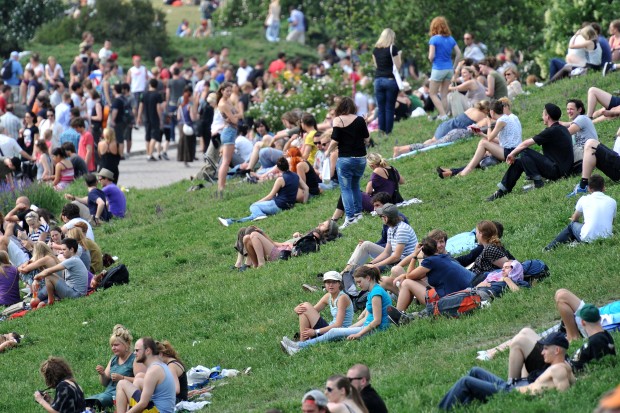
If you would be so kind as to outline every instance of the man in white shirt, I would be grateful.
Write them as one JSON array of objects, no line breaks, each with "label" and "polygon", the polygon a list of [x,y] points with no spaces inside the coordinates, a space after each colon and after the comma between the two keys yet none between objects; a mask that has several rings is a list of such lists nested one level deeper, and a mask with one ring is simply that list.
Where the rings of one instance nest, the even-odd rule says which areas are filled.
[{"label": "man in white shirt", "polygon": [[107,40],[105,40],[102,48],[99,52],[98,54],[99,58],[102,63],[106,63],[109,59],[113,53],[111,49],[111,41]]},{"label": "man in white shirt", "polygon": [[245,59],[240,59],[239,63],[239,67],[236,73],[237,83],[240,86],[247,82],[248,77],[251,72],[252,72],[253,68],[247,64],[247,60]]},{"label": "man in white shirt", "polygon": [[469,33],[464,33],[464,44],[465,42],[464,55],[463,53],[464,58],[471,58],[474,62],[478,62],[485,58],[485,54],[481,45],[475,42],[475,38],[473,34]]},{"label": "man in white shirt", "polygon": [[5,133],[11,138],[17,140],[19,137],[19,131],[22,127],[22,123],[20,119],[13,113],[14,109],[14,104],[7,104],[6,109],[6,113],[0,117],[0,123],[5,129]]},{"label": "man in white shirt", "polygon": [[31,156],[22,149],[15,139],[10,137],[5,134],[6,130],[2,124],[0,124],[0,178],[4,178],[8,175],[10,175],[15,168],[14,159],[21,155],[24,159],[32,160]]},{"label": "man in white shirt", "polygon": [[145,66],[141,65],[141,57],[138,55],[133,55],[133,65],[127,72],[127,78],[126,82],[130,84],[130,90],[134,97],[136,104],[133,108],[134,114],[137,118],[137,103],[141,101],[142,94],[147,90],[147,80],[151,77]]},{"label": "man in white shirt", "polygon": [[[601,238],[607,238],[612,236],[613,224],[617,209],[617,204],[614,199],[604,194],[605,187],[603,178],[599,175],[593,175],[589,178],[588,185],[588,190],[590,194],[579,199],[575,208],[575,211],[571,218],[571,223],[549,244],[543,250],[549,251],[556,247],[559,243],[578,242],[589,242]],[[583,224],[577,221],[583,216]]]}]

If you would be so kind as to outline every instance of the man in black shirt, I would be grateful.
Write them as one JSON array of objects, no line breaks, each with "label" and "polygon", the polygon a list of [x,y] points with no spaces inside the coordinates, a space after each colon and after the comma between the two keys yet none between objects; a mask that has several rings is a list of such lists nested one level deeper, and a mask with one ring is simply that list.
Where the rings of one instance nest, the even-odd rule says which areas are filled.
[{"label": "man in black shirt", "polygon": [[[560,108],[555,104],[547,103],[542,114],[542,118],[547,128],[534,137],[526,140],[519,144],[506,158],[506,162],[511,165],[498,185],[499,189],[486,200],[493,201],[504,196],[512,190],[523,173],[534,181],[534,187],[539,188],[544,186],[543,178],[557,180],[569,174],[573,164],[573,152],[571,135],[567,128],[559,124],[562,113]],[[542,155],[529,147],[535,144],[542,146]],[[522,155],[517,159],[518,154]]]},{"label": "man in black shirt", "polygon": [[148,91],[142,95],[142,99],[139,105],[137,122],[141,125],[144,113],[145,119],[145,137],[147,144],[147,161],[154,161],[158,160],[153,156],[156,144],[158,147],[159,159],[162,159],[162,150],[161,146],[162,136],[164,101],[161,94],[157,89],[158,85],[157,79],[149,79]]},{"label": "man in black shirt", "polygon": [[124,147],[125,129],[127,124],[127,120],[125,114],[130,108],[126,108],[125,101],[123,97],[121,84],[116,84],[113,88],[113,94],[114,98],[111,107],[109,127],[114,128],[119,151],[122,160]]},{"label": "man in black shirt", "polygon": [[370,382],[370,372],[368,367],[363,364],[356,364],[348,370],[347,374],[352,386],[356,388],[359,392],[369,413],[387,413],[388,411],[384,402],[371,385]]}]

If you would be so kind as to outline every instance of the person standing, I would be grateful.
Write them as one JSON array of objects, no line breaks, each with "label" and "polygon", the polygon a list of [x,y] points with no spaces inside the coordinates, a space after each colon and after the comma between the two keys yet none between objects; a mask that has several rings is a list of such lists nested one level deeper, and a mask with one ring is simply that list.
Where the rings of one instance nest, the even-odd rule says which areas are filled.
[{"label": "person standing", "polygon": [[265,21],[266,31],[266,39],[270,42],[279,42],[280,22],[280,16],[281,8],[279,0],[272,0],[269,5],[268,13]]},{"label": "person standing", "polygon": [[237,134],[237,126],[240,119],[240,116],[231,100],[233,85],[228,82],[224,82],[217,91],[217,109],[223,118],[225,123],[225,127],[220,133],[222,158],[218,172],[218,189],[217,196],[223,197],[223,192],[226,182],[227,175],[229,167],[234,151],[235,145],[235,141]]},{"label": "person standing", "polygon": [[5,74],[3,76],[5,83],[11,87],[13,103],[19,102],[19,88],[24,72],[23,68],[19,60],[19,52],[13,51],[10,55],[9,61],[11,70],[11,76],[7,78],[4,78]]},{"label": "person standing", "polygon": [[138,111],[137,103],[141,101],[142,94],[146,91],[149,74],[145,66],[141,64],[141,57],[138,55],[134,55],[132,59],[133,61],[133,65],[127,72],[127,81],[130,85],[130,90],[134,97],[135,104],[132,108],[135,117]]},{"label": "person standing", "polygon": [[[197,105],[194,101],[192,88],[188,84],[185,88],[182,96],[179,100],[179,105],[177,111],[177,120],[179,124],[179,128],[180,136],[177,153],[177,161],[184,162],[185,166],[189,166],[188,163],[195,161],[196,143],[196,134],[194,122],[198,118],[197,111]],[[234,148],[234,140],[233,145]]]},{"label": "person standing", "polygon": [[303,12],[297,9],[293,6],[290,6],[289,10],[290,12],[290,16],[288,20],[289,26],[289,32],[286,38],[287,41],[292,42],[297,42],[301,44],[305,44],[306,20]]},{"label": "person standing", "polygon": [[158,146],[159,159],[162,159],[162,150],[161,146],[163,122],[163,98],[161,93],[157,90],[158,84],[158,79],[150,79],[148,91],[144,93],[138,109],[137,124],[142,125],[142,115],[145,114],[145,139],[147,143],[147,161],[154,161],[158,160],[154,156],[155,147]]},{"label": "person standing", "polygon": [[454,62],[459,62],[461,55],[461,51],[455,40],[451,35],[450,29],[446,20],[443,16],[438,16],[431,21],[428,59],[432,64],[432,70],[430,80],[430,97],[439,114],[438,120],[446,120],[448,117],[446,113],[447,107],[447,98],[450,84],[456,64],[453,63],[452,54],[454,51],[455,55]]},{"label": "person standing", "polygon": [[375,75],[374,88],[378,114],[379,129],[383,132],[388,134],[392,131],[394,120],[394,113],[396,101],[399,89],[393,73],[393,66],[400,70],[401,62],[401,52],[394,46],[395,34],[391,29],[385,28],[381,34],[377,42],[373,51],[373,61],[376,68]]},{"label": "person standing", "polygon": [[357,109],[351,97],[343,97],[334,112],[332,140],[325,154],[327,158],[334,150],[338,149],[338,158],[336,166],[346,218],[341,229],[359,221],[362,217],[362,197],[360,187],[360,181],[365,169],[367,152],[366,147],[369,141],[369,133],[364,118],[357,116]]}]

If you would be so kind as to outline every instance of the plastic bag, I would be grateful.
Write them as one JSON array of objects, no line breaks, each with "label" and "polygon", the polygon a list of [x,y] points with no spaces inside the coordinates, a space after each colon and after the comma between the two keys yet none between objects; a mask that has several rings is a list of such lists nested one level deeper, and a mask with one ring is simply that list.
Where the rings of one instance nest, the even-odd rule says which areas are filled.
[{"label": "plastic bag", "polygon": [[331,178],[331,161],[329,157],[326,157],[323,161],[321,173],[322,182],[326,184],[330,182]]}]

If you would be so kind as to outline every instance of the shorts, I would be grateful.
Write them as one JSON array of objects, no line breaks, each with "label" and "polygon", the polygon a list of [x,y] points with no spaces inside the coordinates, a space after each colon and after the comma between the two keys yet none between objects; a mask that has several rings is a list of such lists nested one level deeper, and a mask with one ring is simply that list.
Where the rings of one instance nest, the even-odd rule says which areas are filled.
[{"label": "shorts", "polygon": [[234,145],[235,143],[236,138],[237,134],[237,130],[234,128],[230,126],[226,126],[220,133],[221,145]]},{"label": "shorts", "polygon": [[114,127],[115,134],[116,136],[116,140],[117,144],[123,144],[125,140],[125,133],[126,125],[123,123],[116,123]]},{"label": "shorts", "polygon": [[610,110],[615,107],[620,106],[620,97],[616,96],[611,96],[609,106],[605,109]]},{"label": "shorts", "polygon": [[142,101],[142,97],[144,92],[133,92],[132,94],[134,97],[132,104],[132,108],[136,109],[135,108],[139,105],[137,104]]},{"label": "shorts", "polygon": [[451,80],[454,73],[454,69],[446,69],[440,70],[436,69],[432,69],[430,79],[431,81],[440,82],[449,81]]},{"label": "shorts", "polygon": [[314,329],[314,330],[329,326],[329,322],[328,324],[325,319],[322,318],[324,317],[319,317],[319,318],[313,327],[311,328]]},{"label": "shorts", "polygon": [[[132,140],[132,133],[133,129],[132,125],[126,125],[124,130],[123,133],[123,137],[125,141],[127,141],[131,142]],[[117,136],[117,140],[118,142],[118,138]]]},{"label": "shorts", "polygon": [[286,246],[278,247],[274,246],[274,248],[272,249],[268,258],[268,261],[274,261],[278,260],[282,251],[290,251],[291,247],[290,246]]},{"label": "shorts", "polygon": [[[140,400],[141,395],[141,391],[140,390],[136,390],[131,397],[129,401],[129,406],[132,407],[136,405]],[[147,413],[159,413],[159,411],[152,401],[149,401],[149,402],[146,407],[142,412]]]},{"label": "shorts", "polygon": [[581,323],[582,319],[577,315],[584,306],[585,302],[582,300],[579,305],[575,312],[575,322],[579,330],[582,337],[588,337],[588,335]]},{"label": "shorts", "polygon": [[537,371],[543,371],[550,365],[546,364],[542,355],[543,345],[537,342],[532,350],[529,354],[524,361],[524,365],[529,375],[530,374]]},{"label": "shorts", "polygon": [[[58,277],[57,281],[54,288],[55,294],[59,299],[68,298],[78,298],[84,296],[84,295],[68,285],[65,281],[56,275],[50,275],[50,277]],[[40,289],[38,293],[39,298],[43,301],[48,298],[47,289],[43,280],[40,284]]]},{"label": "shorts", "polygon": [[148,123],[145,123],[145,138],[146,142],[148,142],[152,139],[156,141],[157,142],[161,142],[162,140],[162,132],[159,126],[159,125],[152,124]]},{"label": "shorts", "polygon": [[596,167],[600,170],[611,179],[614,181],[620,181],[620,156],[615,152],[602,144],[599,144],[595,150],[594,155],[596,158]]}]

